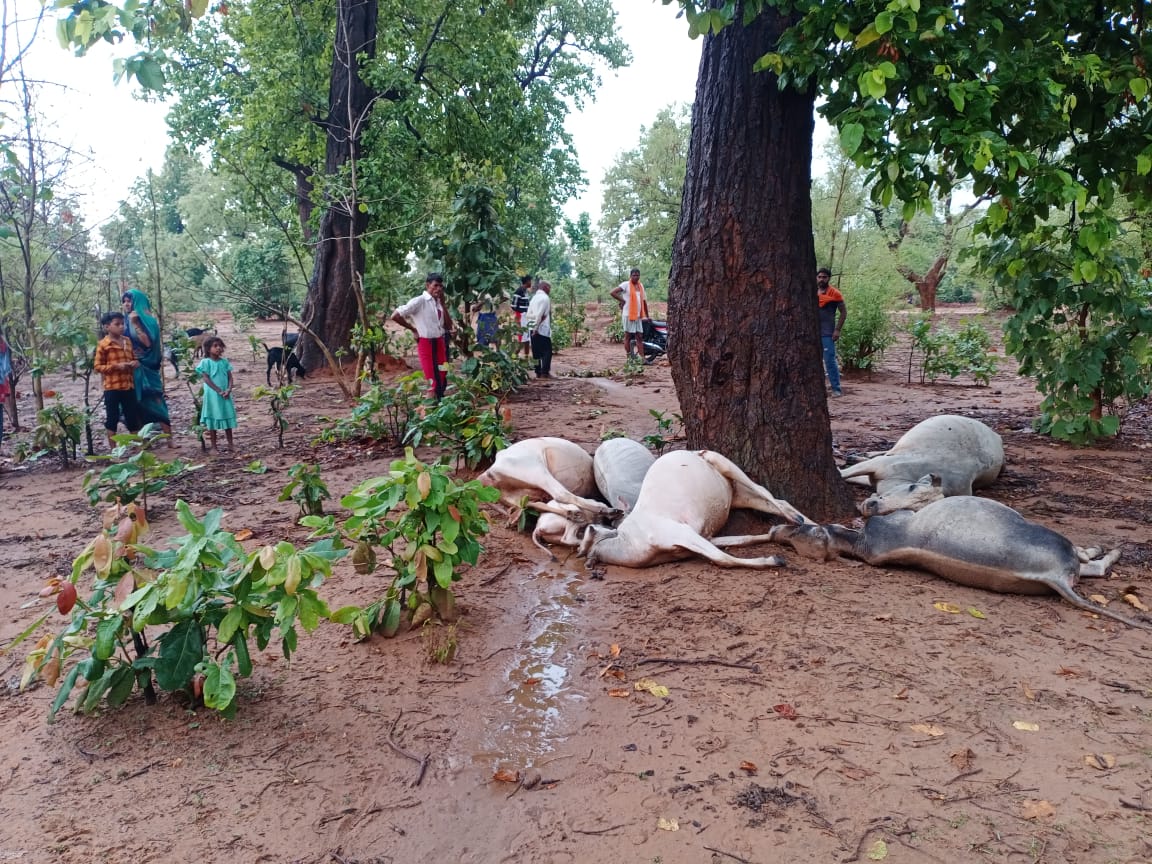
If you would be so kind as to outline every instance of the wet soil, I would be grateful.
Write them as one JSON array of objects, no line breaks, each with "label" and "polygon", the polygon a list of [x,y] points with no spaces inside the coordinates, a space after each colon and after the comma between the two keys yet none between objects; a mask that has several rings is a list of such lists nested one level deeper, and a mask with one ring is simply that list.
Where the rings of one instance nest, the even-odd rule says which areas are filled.
[{"label": "wet soil", "polygon": [[[238,715],[229,722],[167,695],[151,708],[135,695],[121,710],[44,720],[54,691],[43,685],[16,692],[22,648],[0,658],[0,860],[31,862],[586,862],[1024,862],[1134,862],[1152,859],[1152,636],[1048,598],[998,595],[952,585],[921,572],[789,558],[785,570],[738,572],[690,561],[643,570],[607,567],[599,580],[561,549],[554,563],[494,514],[484,556],[458,586],[461,622],[358,643],[333,624],[302,640],[291,668],[273,651],[254,656],[256,672],[240,684]],[[1088,449],[1059,444],[1030,432],[1039,398],[1007,360],[988,388],[969,382],[907,383],[905,348],[897,346],[877,373],[846,376],[844,397],[831,402],[836,447],[841,454],[884,449],[915,423],[938,412],[981,418],[1004,437],[1008,468],[986,493],[1083,545],[1124,546],[1113,576],[1081,587],[1127,609],[1125,593],[1152,607],[1152,409],[1134,405],[1116,440]],[[237,373],[241,422],[236,457],[207,457],[206,468],[162,493],[153,507],[153,543],[180,532],[170,508],[179,495],[199,512],[223,506],[228,527],[253,531],[252,543],[304,540],[294,504],[276,502],[289,465],[317,461],[335,497],[386,468],[398,452],[389,442],[326,447],[311,444],[322,419],[346,412],[332,381],[310,377],[292,403],[285,449],[278,450],[265,409],[246,396],[264,378],[265,364],[221,321]],[[23,469],[4,462],[0,474],[6,518],[0,574],[0,647],[48,608],[36,593],[49,576],[64,574],[99,522],[80,494],[81,472],[43,462]],[[615,430],[637,437],[657,431],[649,410],[677,410],[667,363],[648,367],[639,378],[576,376],[620,367],[624,348],[595,340],[556,356],[552,381],[533,381],[509,400],[517,436],[562,435],[591,448]],[[385,588],[385,575],[359,576],[343,561],[323,592],[332,607],[372,601]],[[177,387],[171,402],[177,429],[189,424],[191,400]],[[454,638],[455,660],[441,665],[431,658]],[[178,452],[199,459],[195,440],[181,436]],[[240,469],[257,458],[271,469],[259,477]],[[76,385],[60,381],[56,388],[74,399]],[[265,341],[276,339],[276,325],[261,325]]]}]

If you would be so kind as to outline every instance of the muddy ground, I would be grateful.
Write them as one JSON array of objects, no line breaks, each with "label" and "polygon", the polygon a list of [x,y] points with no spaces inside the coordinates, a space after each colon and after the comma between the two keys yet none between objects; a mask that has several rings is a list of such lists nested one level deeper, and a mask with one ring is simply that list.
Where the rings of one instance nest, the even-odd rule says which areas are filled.
[{"label": "muddy ground", "polygon": [[[958,587],[919,572],[789,558],[787,569],[746,573],[686,562],[641,571],[609,567],[603,580],[592,579],[575,557],[549,563],[529,541],[496,520],[479,565],[460,582],[456,660],[441,666],[429,658],[446,627],[355,643],[344,628],[328,625],[302,640],[291,670],[275,652],[254,656],[258,668],[240,687],[238,716],[229,722],[166,695],[152,708],[135,695],[123,709],[44,722],[53,691],[43,685],[16,693],[22,648],[0,658],[0,861],[45,862],[584,862],[1025,862],[1139,862],[1152,858],[1152,634],[1095,617],[1053,597],[1006,596]],[[897,348],[875,375],[847,377],[844,398],[831,402],[836,445],[842,453],[882,449],[915,423],[938,412],[981,418],[1003,436],[1009,466],[988,494],[1084,545],[1124,546],[1112,577],[1083,588],[1129,610],[1124,593],[1152,607],[1152,409],[1136,405],[1116,441],[1086,449],[1054,443],[1029,431],[1039,398],[1007,360],[991,385],[906,383],[907,354]],[[275,501],[291,464],[316,460],[336,497],[386,468],[394,447],[313,446],[320,416],[343,412],[332,381],[308,379],[293,402],[286,449],[277,451],[264,408],[248,399],[266,367],[223,322],[222,331],[238,369],[238,450],[164,492],[153,507],[153,542],[180,532],[170,508],[179,494],[199,512],[220,505],[231,528],[254,531],[253,543],[303,539],[294,504]],[[99,524],[80,492],[81,472],[2,463],[0,472],[5,519],[0,589],[0,645],[5,645],[47,606],[36,594],[48,576],[64,574]],[[556,356],[552,381],[533,381],[510,399],[517,437],[562,434],[591,449],[610,430],[640,436],[657,431],[648,409],[676,410],[667,363],[648,368],[639,379],[571,377],[621,366],[623,348],[596,340]],[[359,576],[343,561],[323,592],[332,607],[370,602],[384,589],[384,575]],[[172,404],[178,430],[190,422],[190,398],[177,387]],[[501,769],[541,780],[532,789],[493,779]],[[634,686],[645,678],[669,689],[665,699]],[[273,469],[261,477],[240,470],[254,458]],[[197,456],[195,440],[180,435],[181,455]],[[53,382],[71,397],[75,384]]]}]

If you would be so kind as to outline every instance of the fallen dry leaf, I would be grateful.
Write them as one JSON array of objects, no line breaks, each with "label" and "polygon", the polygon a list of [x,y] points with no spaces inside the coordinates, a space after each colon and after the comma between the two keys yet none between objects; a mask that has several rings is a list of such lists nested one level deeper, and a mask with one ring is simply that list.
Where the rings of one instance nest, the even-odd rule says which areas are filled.
[{"label": "fallen dry leaf", "polygon": [[885,841],[881,839],[876,841],[870,848],[867,854],[868,859],[876,861],[883,860],[888,856],[888,849]]},{"label": "fallen dry leaf", "polygon": [[906,700],[908,697],[908,687],[904,687],[897,693],[893,694],[892,698],[900,700]]},{"label": "fallen dry leaf", "polygon": [[631,691],[626,688],[613,688],[608,690],[608,695],[612,697],[621,698],[630,698]]},{"label": "fallen dry leaf", "polygon": [[1123,598],[1128,604],[1141,611],[1145,612],[1149,612],[1149,607],[1142,602],[1138,595],[1131,593],[1124,593]]},{"label": "fallen dry leaf", "polygon": [[934,737],[939,737],[946,734],[945,729],[933,724],[914,724],[909,726],[910,730]]},{"label": "fallen dry leaf", "polygon": [[967,610],[968,614],[973,617],[978,619],[985,620],[986,616],[983,612],[979,610],[974,607],[969,607]]},{"label": "fallen dry leaf", "polygon": [[238,530],[234,536],[237,541],[243,541],[249,539],[253,536],[253,532],[249,529],[244,529]]},{"label": "fallen dry leaf", "polygon": [[955,768],[960,771],[967,771],[972,765],[976,756],[971,749],[965,748],[965,749],[953,752],[949,757],[950,761]]},{"label": "fallen dry leaf", "polygon": [[610,654],[612,658],[617,658],[620,654],[620,646],[617,644],[612,644],[610,647]]},{"label": "fallen dry leaf", "polygon": [[1021,731],[1034,732],[1039,731],[1039,724],[1029,721],[1016,720],[1012,724],[1014,728]]},{"label": "fallen dry leaf", "polygon": [[493,774],[493,779],[500,782],[518,783],[520,779],[520,774],[518,770],[512,769],[500,769]]},{"label": "fallen dry leaf", "polygon": [[1090,754],[1086,754],[1083,758],[1084,763],[1090,767],[1100,770],[1107,770],[1113,768],[1116,763],[1116,757],[1112,754],[1099,754],[1094,753]]},{"label": "fallen dry leaf", "polygon": [[934,602],[933,607],[939,611],[954,614],[960,614],[963,610],[955,604],[943,602]]},{"label": "fallen dry leaf", "polygon": [[1030,800],[1023,803],[1021,807],[1021,815],[1026,819],[1036,819],[1049,817],[1055,814],[1055,808],[1049,801],[1041,799],[1042,800]]},{"label": "fallen dry leaf", "polygon": [[757,774],[758,769],[756,764],[749,761],[741,761],[739,768],[751,775]]},{"label": "fallen dry leaf", "polygon": [[1078,669],[1062,666],[1057,670],[1056,674],[1062,677],[1069,678],[1076,678],[1081,677],[1082,673]]},{"label": "fallen dry leaf", "polygon": [[793,706],[786,703],[783,703],[773,706],[773,710],[784,719],[793,720],[797,719],[798,715]]},{"label": "fallen dry leaf", "polygon": [[1106,606],[1109,602],[1108,598],[1103,595],[1099,594],[1091,594],[1088,599],[1102,606]]},{"label": "fallen dry leaf", "polygon": [[527,687],[533,687],[537,685],[541,682],[541,679],[537,677],[532,677],[524,679],[523,685]]},{"label": "fallen dry leaf", "polygon": [[647,692],[659,698],[664,698],[668,697],[670,692],[668,688],[650,679],[642,679],[634,683],[634,687],[636,691]]},{"label": "fallen dry leaf", "polygon": [[660,830],[671,831],[679,831],[679,826],[677,819],[667,819],[663,817],[658,818],[657,826]]},{"label": "fallen dry leaf", "polygon": [[1027,684],[1022,681],[1018,683],[1025,698],[1029,701],[1036,701],[1035,693],[1031,690]]}]

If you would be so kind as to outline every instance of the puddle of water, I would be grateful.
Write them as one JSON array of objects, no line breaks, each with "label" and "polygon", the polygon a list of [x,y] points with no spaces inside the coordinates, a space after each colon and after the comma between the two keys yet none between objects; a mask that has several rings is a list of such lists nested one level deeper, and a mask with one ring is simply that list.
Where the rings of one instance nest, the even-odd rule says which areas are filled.
[{"label": "puddle of water", "polygon": [[580,575],[570,570],[555,570],[545,565],[521,585],[524,600],[531,612],[528,632],[517,648],[504,676],[505,690],[486,724],[484,748],[473,758],[500,767],[529,767],[566,740],[565,726],[570,708],[586,699],[583,693],[576,692],[570,678],[574,657],[570,644],[580,614],[578,597],[583,581]]}]

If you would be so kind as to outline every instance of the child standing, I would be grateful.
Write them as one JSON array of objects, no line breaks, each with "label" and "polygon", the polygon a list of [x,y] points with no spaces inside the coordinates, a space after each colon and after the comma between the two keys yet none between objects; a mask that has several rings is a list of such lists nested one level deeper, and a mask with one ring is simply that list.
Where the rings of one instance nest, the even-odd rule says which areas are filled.
[{"label": "child standing", "polygon": [[116,447],[113,436],[115,436],[121,416],[128,431],[135,433],[141,428],[137,401],[135,394],[134,371],[139,364],[135,357],[130,340],[125,335],[125,318],[122,312],[107,312],[100,320],[104,336],[97,345],[93,368],[101,375],[106,412],[105,426],[110,449]]},{"label": "child standing", "polygon": [[231,363],[224,357],[225,343],[218,337],[209,337],[204,343],[205,356],[196,367],[196,371],[201,374],[204,384],[201,424],[207,429],[213,451],[218,452],[217,431],[221,429],[225,430],[229,453],[233,447],[233,430],[237,425],[235,406],[231,396],[234,384]]}]

